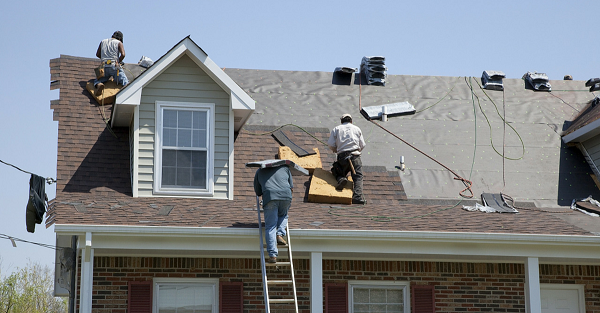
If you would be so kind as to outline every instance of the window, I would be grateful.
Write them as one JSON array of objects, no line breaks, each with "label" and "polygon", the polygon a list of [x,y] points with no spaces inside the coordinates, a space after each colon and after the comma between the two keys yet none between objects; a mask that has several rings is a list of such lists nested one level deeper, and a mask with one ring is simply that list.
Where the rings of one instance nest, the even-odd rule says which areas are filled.
[{"label": "window", "polygon": [[218,300],[217,288],[218,280],[192,279],[182,279],[154,278],[154,313],[218,313],[217,298]]},{"label": "window", "polygon": [[410,313],[410,308],[408,299],[408,282],[370,282],[357,281],[353,282],[349,282],[350,313],[376,312],[389,313]]},{"label": "window", "polygon": [[156,107],[156,126],[154,192],[160,194],[193,195],[212,195],[212,169],[213,157],[212,138],[213,134],[212,125],[214,104],[201,104],[162,102],[158,101]]}]

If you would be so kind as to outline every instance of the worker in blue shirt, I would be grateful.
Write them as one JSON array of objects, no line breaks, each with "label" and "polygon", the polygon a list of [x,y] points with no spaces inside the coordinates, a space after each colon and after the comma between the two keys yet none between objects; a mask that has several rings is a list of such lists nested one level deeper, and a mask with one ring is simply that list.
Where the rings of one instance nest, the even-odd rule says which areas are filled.
[{"label": "worker in blue shirt", "polygon": [[289,167],[284,165],[276,167],[258,169],[255,175],[254,182],[254,189],[257,196],[262,196],[265,224],[267,249],[269,256],[268,263],[276,263],[276,259],[278,255],[277,244],[282,245],[287,245],[285,239],[288,217],[288,211],[291,205],[293,188],[293,179]]}]

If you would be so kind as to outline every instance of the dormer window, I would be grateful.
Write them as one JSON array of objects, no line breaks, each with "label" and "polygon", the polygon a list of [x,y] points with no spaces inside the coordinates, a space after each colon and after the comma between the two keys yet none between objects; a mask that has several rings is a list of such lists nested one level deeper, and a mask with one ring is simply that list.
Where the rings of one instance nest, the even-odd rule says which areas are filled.
[{"label": "dormer window", "polygon": [[214,161],[212,144],[213,140],[213,120],[214,104],[170,102],[156,101],[156,119],[155,166],[154,193],[172,195],[212,195],[213,189],[212,165]]}]

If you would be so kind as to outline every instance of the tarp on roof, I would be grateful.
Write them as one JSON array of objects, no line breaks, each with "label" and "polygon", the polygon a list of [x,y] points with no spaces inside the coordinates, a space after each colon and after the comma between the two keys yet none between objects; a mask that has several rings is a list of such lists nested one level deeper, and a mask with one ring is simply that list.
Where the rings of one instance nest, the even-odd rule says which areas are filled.
[{"label": "tarp on roof", "polygon": [[[406,75],[388,75],[385,87],[364,85],[332,85],[333,72],[317,72],[227,69],[227,73],[257,101],[256,110],[248,121],[249,125],[277,126],[289,123],[305,127],[325,127],[331,129],[339,124],[339,117],[343,113],[354,114],[353,123],[361,128],[367,144],[361,158],[364,166],[384,166],[389,170],[400,164],[401,155],[405,157],[406,170],[400,173],[408,199],[460,199],[459,193],[465,186],[454,179],[451,173],[361,117],[358,113],[359,98],[363,107],[408,100],[416,109],[416,114],[401,116],[388,120],[385,127],[473,182],[473,194],[504,192],[518,201],[530,201],[539,206],[550,207],[561,205],[569,206],[573,198],[581,198],[590,195],[600,199],[600,192],[589,175],[591,171],[578,149],[563,146],[560,135],[566,121],[572,120],[594,97],[582,81],[552,80],[553,93],[537,92],[525,88],[525,81],[521,79],[503,79],[504,92],[484,92],[479,88],[480,78]],[[503,117],[517,132],[502,122]],[[472,98],[470,84],[477,96]],[[503,145],[507,160],[502,158]],[[322,167],[330,166],[325,159]],[[315,146],[322,145],[315,140]]]}]

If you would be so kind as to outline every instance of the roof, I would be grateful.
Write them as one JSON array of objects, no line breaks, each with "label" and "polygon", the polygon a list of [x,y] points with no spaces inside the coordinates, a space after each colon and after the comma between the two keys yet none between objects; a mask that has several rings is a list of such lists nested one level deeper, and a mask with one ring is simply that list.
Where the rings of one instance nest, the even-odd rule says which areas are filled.
[{"label": "roof", "polygon": [[585,108],[580,111],[578,115],[574,118],[572,122],[565,123],[568,127],[563,134],[563,140],[567,143],[574,141],[579,142],[583,141],[600,134],[600,106],[596,105],[595,101],[591,100]]},{"label": "roof", "polygon": [[[363,130],[368,143],[363,158],[365,173],[364,189],[368,204],[364,206],[339,206],[306,202],[310,177],[294,176],[295,189],[290,221],[290,228],[305,229],[374,230],[573,235],[593,235],[596,225],[580,213],[550,206],[533,206],[534,201],[551,203],[563,194],[567,197],[579,189],[583,197],[593,193],[593,182],[587,186],[585,164],[581,165],[575,151],[561,146],[558,131],[565,120],[589,100],[589,94],[566,92],[559,99],[549,94],[523,90],[523,80],[505,79],[507,119],[519,132],[527,150],[521,160],[505,160],[507,187],[501,184],[502,159],[493,153],[488,138],[493,136],[496,144],[503,141],[496,131],[491,136],[484,117],[478,113],[476,128],[472,117],[473,108],[467,83],[477,86],[475,80],[460,78],[389,75],[386,87],[382,87],[332,84],[332,73],[229,69],[224,71],[256,101],[256,110],[235,139],[234,201],[173,198],[132,198],[130,186],[128,129],[119,126],[108,132],[101,115],[110,115],[111,106],[106,106],[105,113],[85,91],[85,83],[92,78],[95,59],[62,56],[50,61],[53,88],[60,88],[60,99],[51,102],[55,120],[59,122],[57,177],[57,195],[51,206],[51,218],[47,223],[66,224],[246,228],[256,228],[256,200],[252,187],[253,169],[243,166],[248,162],[271,159],[277,154],[278,142],[268,134],[258,135],[290,122],[284,129],[294,142],[303,146],[320,148],[324,168],[333,162],[334,154],[315,138],[326,142],[330,129],[339,122],[339,112],[357,112],[359,98],[363,105],[408,101],[418,109],[415,115],[391,118],[384,126],[467,177],[473,160],[474,134],[476,129],[478,146],[472,179],[476,198],[482,190],[497,192],[503,189],[523,206],[519,214],[487,214],[462,210],[460,200],[458,193],[463,187],[449,173],[358,116],[355,121]],[[499,129],[492,103],[477,93],[494,129]],[[521,146],[513,136],[506,139],[510,157],[518,156]],[[579,81],[551,82],[555,90],[574,90]],[[404,173],[396,170],[401,155],[405,156],[408,169]],[[490,95],[500,104],[501,92]],[[578,164],[577,171],[562,166]],[[567,178],[571,188],[558,181]],[[540,158],[548,160],[541,165]],[[546,185],[559,185],[552,189]]]}]

